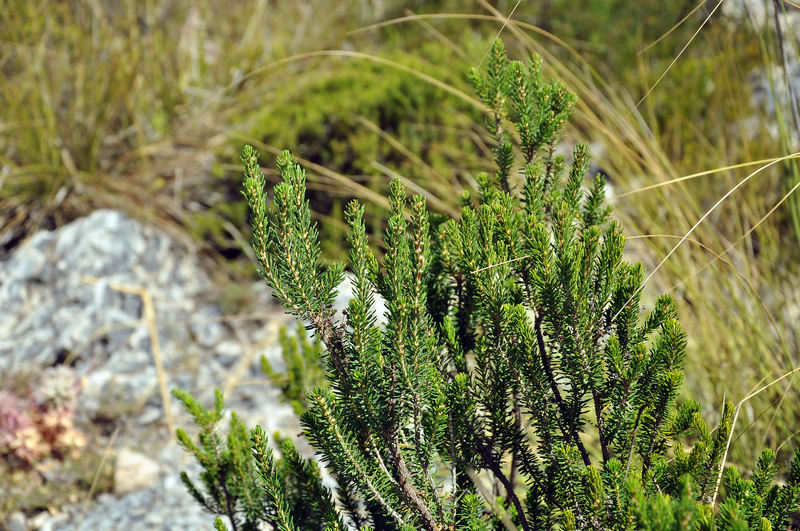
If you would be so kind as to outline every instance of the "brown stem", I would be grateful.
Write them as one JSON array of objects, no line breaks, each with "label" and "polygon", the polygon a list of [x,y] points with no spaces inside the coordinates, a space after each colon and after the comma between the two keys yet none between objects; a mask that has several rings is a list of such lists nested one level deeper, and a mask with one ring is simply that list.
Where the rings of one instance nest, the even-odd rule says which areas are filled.
[{"label": "brown stem", "polygon": [[436,523],[430,510],[416,491],[411,479],[411,475],[398,444],[397,423],[395,418],[397,401],[395,396],[396,386],[396,370],[392,362],[390,370],[389,409],[389,426],[387,430],[383,430],[382,436],[390,452],[398,485],[401,494],[416,511],[422,520],[424,528],[430,531],[436,531],[440,529]]},{"label": "brown stem", "polygon": [[[390,415],[390,428],[383,435],[392,456],[394,468],[399,486],[402,494],[417,512],[422,520],[425,529],[436,531],[440,529],[436,523],[429,508],[425,504],[416,491],[411,480],[411,474],[399,448],[394,419],[396,402],[395,391],[396,373],[392,365],[389,403]],[[345,366],[345,359],[343,333],[341,328],[336,326],[328,315],[314,315],[311,320],[314,327],[318,332],[322,341],[329,353],[346,389],[350,389],[349,374]]]},{"label": "brown stem", "polygon": [[625,477],[627,478],[629,471],[630,466],[632,459],[634,449],[635,441],[641,417],[646,406],[643,405],[639,410],[636,418],[632,432],[631,438],[631,442],[625,470]]},{"label": "brown stem", "polygon": [[[513,407],[514,421],[517,437],[522,431],[522,425],[521,410],[517,391],[513,391]],[[512,450],[511,458],[511,462],[509,476],[509,482],[513,491],[515,487],[517,472],[517,451],[513,451]],[[518,443],[516,439],[514,445],[515,450],[518,448]]]},{"label": "brown stem", "polygon": [[602,405],[599,394],[594,386],[592,388],[592,392],[595,408],[595,412],[597,421],[599,440],[601,447],[603,462],[606,463],[610,458],[610,453],[605,435],[605,428],[602,416]]},{"label": "brown stem", "polygon": [[651,458],[660,426],[668,409],[665,407],[657,408],[658,414],[657,412],[654,425],[655,427],[650,438],[647,451],[643,458],[643,471],[650,468],[651,462]]},{"label": "brown stem", "polygon": [[237,523],[235,517],[235,513],[234,508],[232,502],[232,497],[227,486],[226,478],[227,474],[221,471],[220,482],[222,486],[225,498],[227,515],[232,525],[233,531],[238,531]]},{"label": "brown stem", "polygon": [[579,450],[586,466],[591,466],[591,461],[587,452],[576,430],[572,426],[568,431],[566,426],[568,415],[565,404],[562,398],[550,364],[550,360],[546,352],[546,348],[541,327],[544,316],[542,313],[536,316],[535,324],[535,328],[541,361],[555,399],[562,417],[563,422],[559,423],[565,439],[572,440]]},{"label": "brown stem", "polygon": [[399,486],[403,495],[416,511],[422,520],[424,528],[431,531],[438,531],[440,528],[437,524],[430,510],[418,494],[411,480],[411,474],[406,465],[403,455],[399,449],[396,436],[390,436],[389,445],[389,449],[392,455],[394,467],[396,473]]},{"label": "brown stem", "polygon": [[436,489],[435,483],[428,466],[430,462],[429,457],[423,450],[420,435],[422,431],[422,427],[420,423],[420,413],[419,400],[417,395],[414,396],[414,424],[415,428],[414,441],[416,451],[421,461],[422,468],[425,470],[424,474],[428,484],[433,500],[436,505],[437,512],[440,518],[444,518],[444,509]]},{"label": "brown stem", "polygon": [[[602,399],[596,386],[593,375],[589,375],[589,384],[593,400],[597,424],[598,430],[598,436],[601,448],[603,461],[605,464],[610,458],[610,454],[605,434],[605,429],[602,417],[603,408],[602,405]],[[581,356],[584,367],[588,369],[589,363],[584,349],[581,347]],[[576,342],[578,341],[577,332],[576,330]]]},{"label": "brown stem", "polygon": [[506,490],[507,496],[517,511],[518,516],[520,520],[520,525],[524,531],[530,531],[531,528],[527,520],[524,510],[520,501],[514,490],[513,486],[508,478],[503,472],[499,464],[492,454],[492,452],[488,445],[484,445],[481,441],[479,437],[475,439],[478,451],[483,459],[484,463],[500,481]]},{"label": "brown stem", "polygon": [[[451,474],[453,489],[453,499],[457,499],[458,491],[458,486],[456,464],[456,458],[455,440],[453,420],[450,412],[448,412],[448,422],[449,440],[450,444],[449,448],[451,461]],[[453,509],[452,521],[456,521],[458,503],[452,503]]]},{"label": "brown stem", "polygon": [[326,348],[346,388],[350,388],[349,377],[349,372],[345,365],[345,357],[343,331],[341,327],[337,327],[330,316],[317,314],[310,316],[309,320],[319,335],[320,339]]}]

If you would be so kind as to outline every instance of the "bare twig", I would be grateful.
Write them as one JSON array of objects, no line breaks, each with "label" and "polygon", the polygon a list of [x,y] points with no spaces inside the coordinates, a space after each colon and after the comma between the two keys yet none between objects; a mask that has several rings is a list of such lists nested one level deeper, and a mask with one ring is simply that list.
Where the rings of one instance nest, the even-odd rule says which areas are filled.
[{"label": "bare twig", "polygon": [[517,511],[521,526],[523,530],[528,531],[531,529],[521,503],[510,481],[503,472],[499,464],[492,454],[492,450],[488,445],[484,445],[480,438],[476,436],[475,440],[478,451],[487,467],[503,485],[506,491],[507,497],[514,506]]},{"label": "bare twig", "polygon": [[655,82],[646,92],[643,97],[639,100],[631,111],[631,113],[638,108],[641,104],[650,94],[669,72],[674,65],[694,40],[723,2],[723,0],[719,0],[718,2],[694,33],[661,75]]}]

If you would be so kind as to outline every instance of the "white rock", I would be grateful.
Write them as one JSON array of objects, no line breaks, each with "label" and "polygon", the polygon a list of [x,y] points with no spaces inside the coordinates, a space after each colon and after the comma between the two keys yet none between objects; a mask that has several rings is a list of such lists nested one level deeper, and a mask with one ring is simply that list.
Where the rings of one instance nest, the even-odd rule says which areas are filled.
[{"label": "white rock", "polygon": [[6,528],[10,531],[27,531],[27,520],[24,514],[19,511],[15,511],[9,515],[5,523]]},{"label": "white rock", "polygon": [[[334,308],[338,311],[340,316],[342,311],[348,307],[349,302],[354,296],[354,285],[353,287],[354,278],[352,274],[347,273],[338,288],[339,293],[334,302]],[[377,323],[382,326],[386,323],[386,315],[387,309],[385,300],[379,294],[375,293],[372,308],[376,315]]]},{"label": "white rock", "polygon": [[61,524],[67,521],[69,517],[66,513],[58,513],[53,515],[46,519],[38,529],[41,531],[52,531],[59,528]]},{"label": "white rock", "polygon": [[114,471],[114,490],[117,495],[123,495],[154,486],[158,482],[160,469],[158,464],[153,460],[146,456],[138,452],[128,449],[122,449],[117,454],[116,463]]}]

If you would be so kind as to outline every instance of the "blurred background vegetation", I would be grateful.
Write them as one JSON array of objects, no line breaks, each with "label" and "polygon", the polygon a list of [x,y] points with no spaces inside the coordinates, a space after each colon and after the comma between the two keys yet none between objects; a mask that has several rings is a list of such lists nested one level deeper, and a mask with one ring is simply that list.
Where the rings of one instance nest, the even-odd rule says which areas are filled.
[{"label": "blurred background vegetation", "polygon": [[[5,0],[0,11],[0,258],[37,230],[54,228],[98,208],[114,208],[164,229],[216,265],[223,307],[233,311],[246,301],[251,277],[246,209],[240,193],[239,149],[245,141],[259,148],[268,177],[277,150],[290,149],[306,167],[328,257],[342,257],[342,204],[356,196],[367,203],[376,248],[380,243],[382,192],[393,177],[401,176],[412,190],[424,192],[433,211],[453,213],[461,189],[473,187],[475,174],[491,165],[481,109],[468,88],[465,71],[479,64],[498,32],[515,59],[542,54],[548,75],[560,78],[580,98],[564,150],[579,138],[591,142],[596,168],[609,176],[616,214],[629,236],[629,254],[652,270],[716,201],[769,159],[798,151],[797,93],[785,73],[792,56],[797,65],[797,43],[786,21],[800,11],[790,1],[749,2],[766,11],[762,25],[745,16],[725,16],[719,2],[641,0],[424,2],[410,0],[288,1],[242,0],[234,5],[222,0],[71,0],[61,1]],[[800,363],[799,221],[798,168],[793,160],[773,165],[751,178],[701,224],[648,283],[647,298],[666,291],[674,294],[690,338],[686,394],[702,400],[709,420],[716,423],[724,396],[737,402],[754,389],[788,373]],[[787,452],[799,444],[800,405],[793,373],[743,405],[731,461],[751,462],[764,445]]]}]

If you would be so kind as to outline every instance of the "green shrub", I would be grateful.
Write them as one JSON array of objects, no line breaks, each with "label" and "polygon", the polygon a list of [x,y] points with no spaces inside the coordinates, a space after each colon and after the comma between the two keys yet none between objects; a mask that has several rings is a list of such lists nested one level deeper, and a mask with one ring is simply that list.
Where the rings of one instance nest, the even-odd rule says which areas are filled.
[{"label": "green shrub", "polygon": [[[490,110],[488,121],[498,168],[494,175],[481,175],[477,194],[463,196],[460,216],[432,226],[423,197],[414,195],[407,210],[405,188],[396,180],[390,187],[391,212],[385,233],[385,256],[379,264],[368,246],[362,206],[352,201],[345,211],[355,294],[342,321],[332,307],[345,267],[324,264],[306,196],[304,172],[286,151],[277,160],[283,181],[275,187],[273,204],[268,206],[255,149],[244,148],[245,196],[251,208],[254,249],[267,283],[288,312],[308,322],[324,347],[330,389],[311,389],[302,418],[305,434],[338,484],[336,500],[315,463],[299,457],[292,443],[283,441],[283,460],[275,460],[260,427],[247,432],[235,416],[226,446],[215,430],[223,408],[221,394],[213,411],[205,411],[186,392],[177,392],[201,428],[198,447],[180,430],[179,439],[204,465],[203,493],[183,476],[193,495],[213,513],[227,516],[234,528],[254,529],[263,521],[278,529],[494,529],[500,527],[530,529],[782,529],[800,494],[800,450],[782,487],[772,482],[777,470],[774,453],[765,450],[749,481],[728,468],[722,494],[718,495],[720,473],[733,419],[733,406],[726,403],[718,427],[709,430],[695,401],[677,404],[687,340],[671,298],[663,295],[646,315],[639,306],[645,268],[622,260],[625,238],[604,203],[604,181],[599,177],[584,191],[589,152],[578,144],[570,164],[552,153],[575,99],[559,83],[542,80],[538,63],[509,62],[500,43],[490,53],[486,75],[470,74],[477,93]],[[378,326],[372,303],[377,292],[387,301],[386,325]]]},{"label": "green shrub", "polygon": [[[392,175],[401,175],[409,178],[428,194],[439,199],[437,211],[454,208],[452,189],[460,190],[468,178],[485,166],[486,162],[475,149],[474,141],[468,133],[481,118],[478,106],[461,100],[428,83],[423,83],[412,73],[364,59],[330,57],[316,67],[296,74],[294,82],[275,89],[257,110],[246,109],[243,117],[245,138],[260,142],[267,146],[292,146],[309,161],[346,177],[354,183],[368,187],[378,196],[387,194]],[[309,198],[313,214],[332,218],[332,222],[323,224],[320,230],[324,254],[330,258],[343,259],[342,249],[345,243],[340,225],[342,207],[349,199],[360,196],[352,187],[342,186],[317,173],[309,183]],[[455,76],[450,66],[452,55],[437,42],[422,42],[413,44],[412,52],[395,51],[381,53],[380,58],[455,86],[465,86],[464,80]],[[385,206],[371,200],[365,205],[368,233],[380,234],[386,211]]]},{"label": "green shrub", "polygon": [[281,348],[281,357],[286,371],[281,373],[275,370],[263,353],[260,360],[262,370],[281,391],[284,397],[292,406],[298,415],[302,414],[307,408],[306,393],[308,389],[326,385],[321,344],[317,341],[310,341],[307,333],[303,324],[299,321],[296,331],[296,335],[290,335],[286,327],[282,327],[279,332],[279,341]]}]

